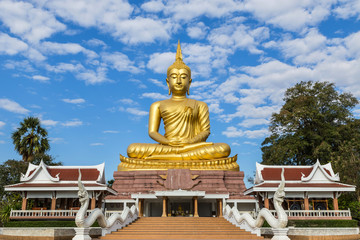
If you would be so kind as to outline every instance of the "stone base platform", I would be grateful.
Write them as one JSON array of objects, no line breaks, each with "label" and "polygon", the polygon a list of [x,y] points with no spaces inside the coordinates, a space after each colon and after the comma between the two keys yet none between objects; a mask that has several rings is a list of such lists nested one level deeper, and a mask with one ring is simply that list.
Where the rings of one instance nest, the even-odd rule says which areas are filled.
[{"label": "stone base platform", "polygon": [[115,181],[111,187],[119,193],[117,196],[107,196],[106,199],[130,199],[132,194],[142,193],[143,194],[148,194],[155,193],[155,191],[165,191],[183,189],[181,190],[196,191],[204,191],[208,194],[229,194],[229,199],[253,199],[253,197],[244,195],[243,193],[246,189],[243,179],[244,177],[244,172],[240,171],[206,170],[172,169],[166,170],[157,170],[135,171],[118,171],[114,172],[114,177]]},{"label": "stone base platform", "polygon": [[239,166],[236,161],[237,161],[237,155],[231,157],[218,159],[204,160],[146,160],[142,159],[130,158],[120,155],[120,159],[121,163],[118,166],[118,171],[153,170],[179,169],[202,170],[218,170],[235,171],[239,171]]}]

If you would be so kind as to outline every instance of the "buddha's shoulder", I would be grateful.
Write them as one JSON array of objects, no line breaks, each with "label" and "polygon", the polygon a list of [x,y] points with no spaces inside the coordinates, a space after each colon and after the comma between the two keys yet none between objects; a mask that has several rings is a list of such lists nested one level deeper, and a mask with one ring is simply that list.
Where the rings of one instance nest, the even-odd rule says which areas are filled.
[{"label": "buddha's shoulder", "polygon": [[197,105],[201,107],[208,107],[208,105],[204,102],[198,100],[192,99],[188,99],[188,103],[189,102],[194,105]]},{"label": "buddha's shoulder", "polygon": [[165,99],[167,100],[163,100],[152,103],[151,106],[152,108],[157,107],[159,107],[163,105],[166,105],[170,102],[169,99]]}]

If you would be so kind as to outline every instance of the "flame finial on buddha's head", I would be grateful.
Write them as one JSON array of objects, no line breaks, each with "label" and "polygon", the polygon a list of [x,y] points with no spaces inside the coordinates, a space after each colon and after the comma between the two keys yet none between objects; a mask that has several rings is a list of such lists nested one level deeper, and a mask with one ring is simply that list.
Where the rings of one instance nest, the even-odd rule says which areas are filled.
[{"label": "flame finial on buddha's head", "polygon": [[183,62],[182,51],[181,53],[180,39],[178,42],[177,50],[176,54],[175,61],[167,70],[167,76],[171,70],[175,68],[176,69],[186,69],[188,71],[190,79],[191,77],[191,71],[190,67],[189,67]]}]

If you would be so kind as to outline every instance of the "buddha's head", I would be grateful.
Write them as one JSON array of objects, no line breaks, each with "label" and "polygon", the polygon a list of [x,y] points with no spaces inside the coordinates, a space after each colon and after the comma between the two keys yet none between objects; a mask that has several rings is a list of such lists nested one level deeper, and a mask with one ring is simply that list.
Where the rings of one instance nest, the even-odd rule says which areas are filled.
[{"label": "buddha's head", "polygon": [[189,94],[189,90],[192,79],[191,78],[191,69],[183,62],[182,57],[180,42],[178,42],[177,52],[176,55],[175,62],[168,68],[167,73],[167,77],[166,81],[169,88],[169,95],[172,93],[176,95],[184,95]]}]

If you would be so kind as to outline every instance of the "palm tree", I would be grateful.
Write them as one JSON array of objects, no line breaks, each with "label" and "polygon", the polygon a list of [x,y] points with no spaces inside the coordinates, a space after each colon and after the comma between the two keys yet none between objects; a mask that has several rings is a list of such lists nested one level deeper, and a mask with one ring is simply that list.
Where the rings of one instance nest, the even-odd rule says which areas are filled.
[{"label": "palm tree", "polygon": [[20,126],[12,135],[13,142],[15,146],[15,150],[20,154],[25,162],[30,162],[34,159],[34,155],[44,153],[50,149],[50,146],[47,137],[47,133],[46,129],[42,128],[40,124],[40,120],[35,117],[26,117],[20,124]]}]

